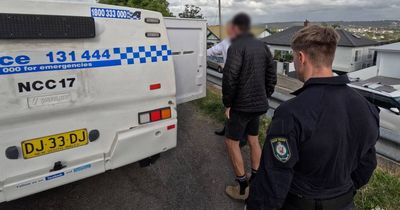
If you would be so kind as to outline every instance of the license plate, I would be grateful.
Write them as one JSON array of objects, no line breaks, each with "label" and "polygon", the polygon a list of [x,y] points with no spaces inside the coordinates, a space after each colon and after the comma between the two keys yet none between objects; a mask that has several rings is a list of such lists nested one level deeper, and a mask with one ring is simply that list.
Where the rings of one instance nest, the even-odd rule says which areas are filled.
[{"label": "license plate", "polygon": [[86,129],[82,129],[59,134],[52,135],[44,137],[27,140],[22,142],[22,146],[23,156],[26,159],[32,158],[48,154],[78,147],[83,146],[88,144],[88,135]]}]

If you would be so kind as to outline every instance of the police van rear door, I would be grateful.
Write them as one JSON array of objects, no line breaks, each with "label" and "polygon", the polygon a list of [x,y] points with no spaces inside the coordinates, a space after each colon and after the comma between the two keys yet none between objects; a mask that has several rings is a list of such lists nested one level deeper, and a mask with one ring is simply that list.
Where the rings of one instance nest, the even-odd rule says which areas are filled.
[{"label": "police van rear door", "polygon": [[206,20],[196,19],[165,18],[164,18],[173,57],[176,81],[177,101],[178,104],[205,97],[206,93]]}]

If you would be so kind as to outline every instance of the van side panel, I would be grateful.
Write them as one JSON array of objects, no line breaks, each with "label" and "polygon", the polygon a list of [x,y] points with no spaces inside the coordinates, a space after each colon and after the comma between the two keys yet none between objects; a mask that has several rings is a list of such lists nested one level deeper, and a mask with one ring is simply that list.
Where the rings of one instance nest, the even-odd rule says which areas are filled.
[{"label": "van side panel", "polygon": [[[3,0],[0,4],[0,13],[92,17],[95,23],[96,33],[95,38],[67,39],[0,39],[0,117],[0,200],[11,200],[100,173],[112,168],[131,163],[172,148],[176,146],[176,129],[167,129],[168,125],[176,125],[176,94],[174,70],[171,49],[163,19],[160,13],[131,8],[89,3],[72,3],[57,1],[52,2]],[[23,143],[35,139],[40,142],[53,141],[58,145],[62,144],[60,134],[85,128],[88,134],[87,138],[97,131],[98,137],[84,145],[28,158],[23,155],[23,150],[27,151]],[[139,113],[169,107],[171,111],[170,118],[145,124],[139,124]],[[5,155],[5,151],[11,148],[18,148],[18,159],[11,159]],[[160,19],[160,24],[148,24],[143,20],[148,17]],[[148,37],[148,32],[161,35],[158,37]],[[62,169],[54,167],[61,162]],[[160,88],[153,89],[154,84]],[[59,134],[57,138],[50,137]]]}]

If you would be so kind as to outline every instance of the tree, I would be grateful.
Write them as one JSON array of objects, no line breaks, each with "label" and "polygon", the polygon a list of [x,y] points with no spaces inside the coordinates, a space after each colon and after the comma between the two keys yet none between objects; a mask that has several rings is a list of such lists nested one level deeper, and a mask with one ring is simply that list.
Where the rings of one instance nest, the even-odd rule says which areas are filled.
[{"label": "tree", "polygon": [[173,16],[173,15],[168,8],[169,4],[166,0],[100,0],[100,3],[116,5],[121,6],[126,6],[130,7],[143,9],[161,12],[163,16]]},{"label": "tree", "polygon": [[182,18],[191,18],[200,19],[204,19],[203,14],[201,14],[201,8],[197,6],[193,5],[186,4],[185,7],[184,11],[181,13],[179,13],[179,17]]},{"label": "tree", "polygon": [[332,28],[336,29],[340,28],[340,25],[338,24],[332,24]]}]

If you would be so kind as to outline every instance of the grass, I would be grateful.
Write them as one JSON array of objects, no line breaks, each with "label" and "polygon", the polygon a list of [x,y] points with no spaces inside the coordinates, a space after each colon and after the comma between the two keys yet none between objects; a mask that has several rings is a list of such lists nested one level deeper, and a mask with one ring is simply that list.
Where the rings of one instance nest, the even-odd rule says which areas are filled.
[{"label": "grass", "polygon": [[363,188],[357,194],[355,200],[356,205],[358,210],[369,210],[373,209],[396,210],[400,209],[400,177],[391,174],[383,169],[378,168],[375,172],[368,185]]},{"label": "grass", "polygon": [[[379,167],[375,172],[368,185],[361,189],[356,195],[355,200],[357,210],[400,210],[400,177],[393,174]],[[225,111],[220,94],[215,91],[207,90],[207,97],[194,102],[201,112],[221,123],[225,121],[224,111]],[[266,117],[262,117],[260,124],[260,143],[263,144],[265,137],[266,129],[271,120]]]},{"label": "grass", "polygon": [[225,117],[224,112],[225,114],[225,109],[222,103],[222,99],[221,96],[207,89],[207,96],[204,98],[197,100],[194,102],[196,106],[200,109],[200,111],[216,120],[217,121],[221,123],[225,123]]}]

